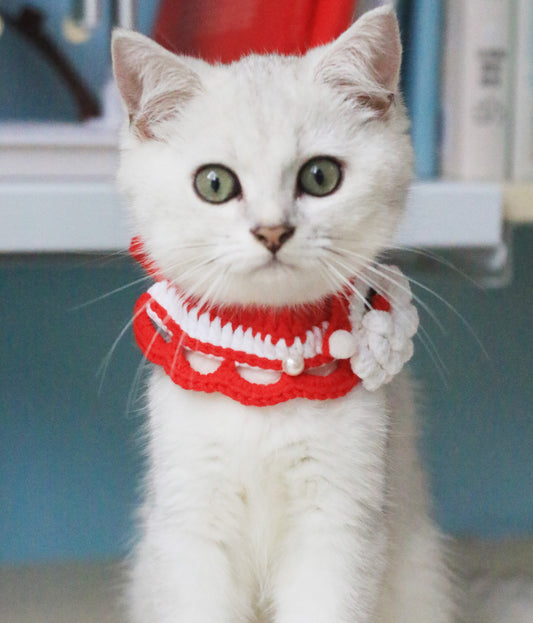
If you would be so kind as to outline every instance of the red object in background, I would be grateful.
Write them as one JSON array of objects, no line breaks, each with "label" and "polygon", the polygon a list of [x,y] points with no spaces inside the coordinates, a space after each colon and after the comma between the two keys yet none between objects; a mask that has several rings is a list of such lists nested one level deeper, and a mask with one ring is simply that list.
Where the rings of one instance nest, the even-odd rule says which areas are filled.
[{"label": "red object in background", "polygon": [[197,56],[212,62],[230,62],[250,53],[300,54],[311,48],[331,41],[343,32],[352,22],[355,10],[355,0],[161,0],[155,26],[154,39],[173,52]]}]

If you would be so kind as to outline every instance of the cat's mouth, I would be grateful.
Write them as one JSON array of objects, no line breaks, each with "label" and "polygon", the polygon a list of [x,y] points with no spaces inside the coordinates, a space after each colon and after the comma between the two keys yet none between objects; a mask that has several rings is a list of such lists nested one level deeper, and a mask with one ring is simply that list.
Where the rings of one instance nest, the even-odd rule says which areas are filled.
[{"label": "cat's mouth", "polygon": [[285,259],[280,259],[277,255],[273,255],[262,263],[253,268],[251,272],[256,273],[266,270],[266,271],[285,270],[297,270],[297,265],[293,263],[289,262]]}]

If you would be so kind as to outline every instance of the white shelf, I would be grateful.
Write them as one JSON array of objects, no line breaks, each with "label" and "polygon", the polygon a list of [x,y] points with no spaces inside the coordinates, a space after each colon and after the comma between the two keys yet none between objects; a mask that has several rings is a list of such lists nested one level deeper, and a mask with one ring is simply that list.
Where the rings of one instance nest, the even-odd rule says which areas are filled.
[{"label": "white shelf", "polygon": [[0,253],[82,252],[99,252],[128,248],[128,237],[125,215],[121,207],[121,202],[112,182],[93,181],[43,182],[0,182]]},{"label": "white shelf", "polygon": [[[106,252],[128,248],[129,236],[125,209],[114,185],[114,181],[118,160],[117,140],[121,114],[117,107],[116,97],[111,90],[107,98],[106,117],[83,124],[0,124],[0,253],[81,252]],[[486,183],[436,182],[432,183],[414,183],[411,190],[406,214],[394,244],[420,248],[480,250],[502,259],[504,205],[502,185]]]},{"label": "white shelf", "polygon": [[397,232],[396,243],[405,246],[462,249],[496,248],[502,243],[503,223],[503,194],[501,185],[486,183],[465,183],[440,181],[438,182],[419,182],[412,185],[405,216]]},{"label": "white shelf", "polygon": [[99,119],[81,123],[0,123],[0,181],[22,180],[30,182],[41,180],[75,181],[80,180],[112,180],[118,164],[118,142],[119,122]]},{"label": "white shelf", "polygon": [[[61,180],[39,181],[26,179],[17,181],[0,181],[0,253],[29,252],[96,252],[127,248],[129,236],[123,201],[118,194],[112,181]],[[441,183],[415,183],[412,187],[405,217],[399,229],[395,243],[401,246],[443,248],[497,248],[502,242],[503,214],[502,189],[496,184]]]}]

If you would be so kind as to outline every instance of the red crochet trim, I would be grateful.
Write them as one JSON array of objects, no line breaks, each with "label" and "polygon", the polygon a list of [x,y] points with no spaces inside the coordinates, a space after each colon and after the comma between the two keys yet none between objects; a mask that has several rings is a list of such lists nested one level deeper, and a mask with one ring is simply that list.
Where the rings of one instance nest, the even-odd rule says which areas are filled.
[{"label": "red crochet trim", "polygon": [[135,236],[131,239],[129,250],[130,254],[144,269],[151,277],[158,281],[165,277],[159,272],[155,263],[145,253],[143,241],[139,236]]},{"label": "red crochet trim", "polygon": [[[222,326],[230,322],[233,328],[251,329],[253,335],[270,336],[274,345],[283,338],[289,348],[298,336],[305,343],[306,332],[315,327],[323,327],[321,351],[304,360],[305,368],[301,374],[292,376],[282,371],[282,359],[272,359],[214,344],[209,341],[197,339],[188,335],[169,313],[150,293],[146,292],[136,301],[133,325],[135,339],[145,357],[153,363],[161,366],[174,382],[185,389],[207,392],[219,392],[246,405],[262,406],[273,405],[295,398],[304,398],[316,400],[334,399],[345,395],[359,383],[360,379],[352,372],[349,359],[335,361],[330,355],[328,345],[330,334],[340,329],[351,331],[348,297],[342,294],[329,298],[319,305],[274,310],[260,307],[223,307],[197,310],[195,298],[180,299],[188,311],[195,306],[199,316],[208,312],[211,321],[218,317]],[[244,379],[236,368],[239,363],[267,370],[281,371],[280,379],[270,384],[253,383]],[[222,362],[216,371],[204,374],[193,369],[186,357],[184,349],[220,358]],[[157,281],[164,279],[155,266],[144,254],[141,241],[137,238],[132,241],[131,253]],[[326,376],[311,374],[308,370],[336,361],[336,369]],[[388,300],[375,293],[371,300],[371,307],[387,311],[391,308]],[[154,314],[159,320],[159,327],[153,322]]]},{"label": "red crochet trim", "polygon": [[[246,405],[264,406],[273,405],[298,397],[320,400],[342,397],[358,384],[359,379],[352,371],[348,360],[339,361],[336,370],[327,376],[318,376],[304,372],[296,377],[283,373],[278,381],[267,385],[252,383],[242,378],[235,368],[236,363],[243,363],[264,369],[281,370],[281,360],[269,360],[240,351],[214,346],[191,338],[168,316],[166,311],[147,292],[140,297],[135,305],[134,332],[137,343],[144,354],[151,362],[162,366],[171,379],[183,388],[211,393],[218,391]],[[184,354],[184,347],[206,354],[223,357],[223,362],[216,371],[208,374],[201,374],[191,367]],[[169,332],[168,341],[162,336],[147,313],[148,306],[162,319]],[[305,360],[306,368],[318,366],[334,361],[327,353]],[[323,344],[327,344],[326,337]]]},{"label": "red crochet trim", "polygon": [[274,369],[281,367],[280,362],[270,361],[241,352],[223,348],[211,349],[215,352],[228,355],[217,370],[208,374],[201,374],[192,368],[184,355],[183,346],[190,345],[193,350],[207,352],[211,350],[196,340],[191,340],[172,319],[167,318],[165,322],[173,336],[168,343],[155,327],[146,311],[148,304],[165,316],[164,311],[147,292],[139,298],[135,307],[134,331],[137,343],[144,354],[151,362],[160,365],[174,382],[184,388],[211,393],[217,391],[246,405],[264,406],[273,405],[298,397],[322,400],[343,396],[356,386],[360,379],[351,371],[349,360],[340,361],[336,370],[328,376],[320,377],[304,372],[298,376],[293,376],[283,373],[278,381],[269,385],[262,385],[248,382],[240,376],[235,367],[235,362],[243,362],[263,368]]}]

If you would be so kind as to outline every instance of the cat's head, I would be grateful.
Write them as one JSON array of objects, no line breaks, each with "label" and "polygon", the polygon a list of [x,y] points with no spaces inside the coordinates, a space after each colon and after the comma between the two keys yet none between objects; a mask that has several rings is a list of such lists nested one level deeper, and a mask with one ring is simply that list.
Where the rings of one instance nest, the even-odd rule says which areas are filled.
[{"label": "cat's head", "polygon": [[174,55],[140,34],[118,30],[112,39],[115,77],[130,118],[124,131],[119,181],[131,204],[135,233],[142,238],[146,252],[161,271],[186,291],[217,303],[282,305],[312,302],[339,290],[387,245],[402,212],[413,166],[406,114],[398,90],[401,48],[396,17],[389,7],[368,12],[334,42],[299,57],[251,56],[229,65],[210,65],[200,60]]}]

